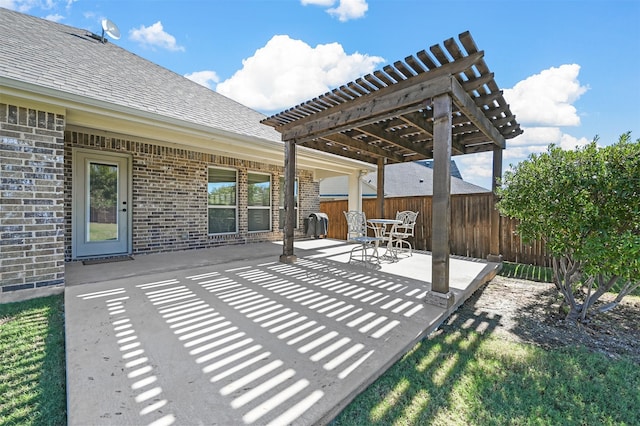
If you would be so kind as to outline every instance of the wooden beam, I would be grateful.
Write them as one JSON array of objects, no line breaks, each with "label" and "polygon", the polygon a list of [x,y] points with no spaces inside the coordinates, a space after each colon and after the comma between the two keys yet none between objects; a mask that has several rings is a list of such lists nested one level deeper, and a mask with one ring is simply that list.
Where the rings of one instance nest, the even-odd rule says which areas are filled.
[{"label": "wooden beam", "polygon": [[475,104],[480,108],[484,105],[487,105],[492,104],[493,106],[493,102],[497,100],[503,96],[503,92],[501,89],[500,91],[492,92],[493,93],[483,95],[473,98]]},{"label": "wooden beam", "polygon": [[[321,138],[341,145],[348,146],[354,149],[369,152],[372,156],[389,158],[390,161],[395,162],[402,162],[405,160],[402,156],[390,151],[383,149],[378,146],[366,143],[366,142],[352,138],[347,135],[341,133],[337,133]],[[303,145],[308,146],[305,142]]]},{"label": "wooden beam", "polygon": [[280,257],[280,261],[284,263],[294,263],[297,259],[294,253],[294,238],[295,216],[295,183],[296,161],[296,145],[294,140],[289,140],[284,143],[285,177],[285,189],[284,212],[285,216],[284,225],[283,253]]},{"label": "wooden beam", "polygon": [[282,136],[283,140],[295,139],[299,141],[323,136],[329,133],[333,133],[368,124],[401,114],[415,111],[421,109],[423,102],[437,95],[451,91],[451,77],[443,76],[436,79],[418,83],[404,88],[400,88],[401,83],[388,87],[395,90],[389,91],[383,89],[339,106],[328,109],[331,113],[325,116],[321,113],[309,117],[316,117],[315,120],[298,119],[299,124],[290,128],[282,129]]},{"label": "wooden beam", "polygon": [[376,124],[360,127],[359,126],[358,130],[375,138],[378,138],[391,144],[422,155],[427,156],[431,154],[430,150],[424,149],[423,147],[411,142],[410,140],[395,136],[392,132],[385,131],[383,127]]},{"label": "wooden beam", "polygon": [[458,81],[454,78],[452,78],[451,84],[453,100],[460,109],[476,126],[484,134],[496,145],[500,148],[505,149],[505,139],[498,131],[484,114],[483,110],[478,107],[470,96],[464,90]]},{"label": "wooden beam", "polygon": [[509,123],[515,123],[515,115],[512,114],[507,117],[498,118],[494,120],[492,120],[492,122],[494,126],[499,128],[504,126],[508,124]]},{"label": "wooden beam", "polygon": [[451,122],[452,100],[449,95],[445,94],[434,99],[434,157],[432,219],[432,291],[441,295],[450,295],[449,280],[450,230],[451,226],[450,188],[451,180],[450,170],[451,150]]},{"label": "wooden beam", "polygon": [[303,146],[336,155],[372,164],[377,164],[377,159],[381,156],[376,156],[372,155],[368,152],[356,152],[345,149],[340,145],[328,145],[324,140],[313,140],[301,145]]},{"label": "wooden beam", "polygon": [[398,117],[398,118],[407,123],[420,129],[425,132],[428,136],[433,137],[433,126],[427,119],[423,113],[419,112],[413,112],[415,113],[411,113]]},{"label": "wooden beam", "polygon": [[461,135],[455,134],[454,137],[458,143],[463,144],[466,148],[467,153],[473,153],[478,151],[472,151],[472,145],[489,144],[493,144],[493,142],[485,135],[478,130],[474,131],[476,132],[471,133],[459,134]]},{"label": "wooden beam", "polygon": [[384,114],[385,115],[372,116],[368,118],[364,118],[355,124],[350,124],[325,130],[316,134],[304,137],[297,138],[298,143],[304,143],[311,140],[328,137],[326,136],[353,130],[358,130],[358,126],[365,126],[396,118],[405,114],[417,111],[422,108],[420,104],[417,103],[400,110],[391,111]]},{"label": "wooden beam", "polygon": [[471,79],[462,83],[463,88],[466,92],[470,92],[476,90],[482,86],[491,82],[494,78],[494,73],[486,73],[477,78]]},{"label": "wooden beam", "polygon": [[493,151],[494,147],[497,147],[492,142],[488,141],[487,143],[474,145],[469,147],[467,147],[466,152],[468,154],[473,154],[477,153]]}]

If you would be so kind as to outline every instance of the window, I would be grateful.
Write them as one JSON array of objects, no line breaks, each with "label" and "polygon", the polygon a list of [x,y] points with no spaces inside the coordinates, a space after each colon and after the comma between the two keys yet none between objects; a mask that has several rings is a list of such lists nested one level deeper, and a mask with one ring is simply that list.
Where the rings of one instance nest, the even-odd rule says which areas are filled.
[{"label": "window", "polygon": [[249,172],[248,175],[248,232],[268,231],[271,230],[271,179],[270,175]]},{"label": "window", "polygon": [[237,175],[236,170],[209,168],[208,173],[208,234],[237,233]]},{"label": "window", "polygon": [[[284,209],[285,191],[285,181],[284,177],[280,177],[279,182],[279,230],[284,228],[285,213]],[[294,198],[295,220],[295,224],[294,228],[298,228],[298,179],[296,179],[294,189]]]}]

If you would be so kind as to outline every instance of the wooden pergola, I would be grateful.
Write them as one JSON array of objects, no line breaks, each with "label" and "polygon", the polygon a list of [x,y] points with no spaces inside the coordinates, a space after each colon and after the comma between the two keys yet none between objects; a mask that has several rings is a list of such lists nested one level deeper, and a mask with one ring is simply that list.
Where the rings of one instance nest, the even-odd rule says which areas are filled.
[{"label": "wooden pergola", "polygon": [[[493,151],[493,191],[502,173],[502,152],[506,140],[523,133],[484,60],[484,51],[479,51],[469,31],[458,35],[459,43],[452,38],[444,41],[443,46],[436,45],[383,68],[306,102],[265,119],[261,122],[280,132],[285,143],[285,223],[282,262],[295,262],[296,258],[293,250],[295,217],[294,194],[296,145],[303,146],[378,165],[378,215],[384,218],[384,165],[426,159],[434,159],[432,269],[432,289],[427,296],[428,302],[447,307],[453,305],[453,297],[449,289],[450,190],[450,156]],[[492,221],[491,260],[499,260],[499,216],[495,210]]]}]

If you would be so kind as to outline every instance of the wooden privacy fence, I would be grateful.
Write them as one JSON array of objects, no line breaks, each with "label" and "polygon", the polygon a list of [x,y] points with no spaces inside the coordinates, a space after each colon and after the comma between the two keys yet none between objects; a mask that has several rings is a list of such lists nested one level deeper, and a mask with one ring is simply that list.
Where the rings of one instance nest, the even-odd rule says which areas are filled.
[{"label": "wooden privacy fence", "polygon": [[[476,258],[485,259],[490,253],[491,216],[493,197],[491,193],[451,195],[451,229],[450,244],[451,254]],[[419,211],[415,228],[415,236],[412,242],[415,249],[431,251],[432,229],[432,196],[417,196],[415,197],[403,197],[385,198],[385,218],[395,218],[396,211]],[[550,260],[546,253],[543,242],[535,242],[529,245],[523,244],[515,233],[517,221],[501,216],[500,251],[505,261],[544,266],[550,266]],[[327,238],[346,239],[347,225],[343,212],[349,208],[347,200],[321,201],[320,210],[328,215],[329,221]],[[376,199],[363,199],[363,210],[368,218],[376,217]]]}]

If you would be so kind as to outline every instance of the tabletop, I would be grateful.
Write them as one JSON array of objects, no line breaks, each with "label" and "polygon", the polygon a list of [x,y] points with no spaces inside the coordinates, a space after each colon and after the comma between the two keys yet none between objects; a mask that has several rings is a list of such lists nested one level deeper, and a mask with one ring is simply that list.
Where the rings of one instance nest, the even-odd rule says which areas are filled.
[{"label": "tabletop", "polygon": [[373,218],[375,219],[368,219],[368,222],[372,223],[383,224],[398,224],[403,222],[401,220],[391,219],[377,219]]}]

